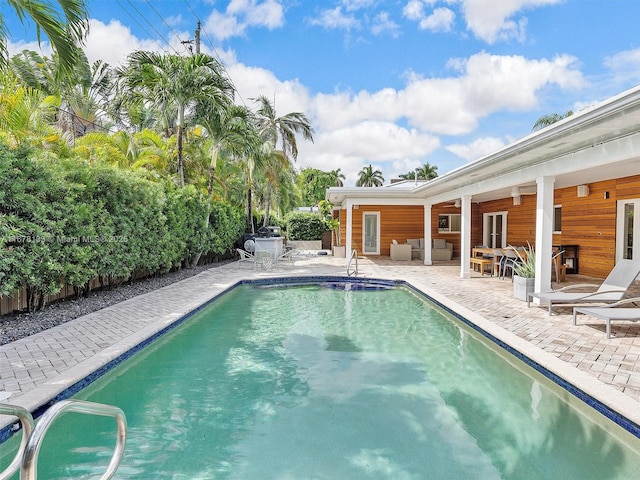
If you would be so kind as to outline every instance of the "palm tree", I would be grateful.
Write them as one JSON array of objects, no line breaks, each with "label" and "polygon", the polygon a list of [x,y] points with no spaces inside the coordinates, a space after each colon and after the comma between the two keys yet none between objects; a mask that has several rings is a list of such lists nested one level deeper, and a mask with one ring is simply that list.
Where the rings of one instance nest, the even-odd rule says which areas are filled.
[{"label": "palm tree", "polygon": [[20,85],[17,79],[10,75],[2,75],[0,79],[0,139],[15,147],[26,144],[49,150],[61,147],[64,142],[56,129],[51,125],[55,114],[55,109],[58,104],[54,97],[46,96],[37,89]]},{"label": "palm tree", "polygon": [[[297,112],[288,113],[280,117],[276,116],[276,110],[267,97],[261,95],[255,99],[259,106],[256,115],[256,122],[257,130],[264,142],[263,151],[265,158],[271,158],[273,161],[264,163],[278,169],[277,164],[273,163],[274,158],[279,157],[285,163],[279,163],[283,167],[291,163],[291,159],[296,160],[298,155],[298,151],[296,139],[296,134],[301,133],[304,139],[313,141],[313,130],[307,117],[303,113]],[[267,184],[266,210],[263,225],[267,226],[269,221],[270,199],[271,189],[277,186],[278,175],[269,175],[270,180]],[[281,155],[273,154],[274,150],[280,151]]]},{"label": "palm tree", "polygon": [[554,114],[543,115],[537,120],[532,128],[532,131],[537,131],[572,115],[573,115],[573,110],[569,110],[564,114],[562,115],[554,113]]},{"label": "palm tree", "polygon": [[407,180],[419,179],[420,180],[432,180],[438,176],[437,170],[438,166],[431,166],[428,162],[422,166],[413,171],[403,174],[399,175],[399,179],[400,178]]},{"label": "palm tree", "polygon": [[168,132],[173,118],[175,118],[177,141],[177,170],[179,185],[184,188],[184,174],[183,141],[186,114],[189,108],[200,102],[210,102],[220,104],[232,97],[234,90],[230,81],[223,73],[223,67],[217,60],[207,54],[198,54],[191,56],[183,56],[172,54],[162,54],[154,52],[137,51],[129,55],[127,66],[120,73],[125,82],[128,94],[132,103],[154,105],[164,116],[166,131]]},{"label": "palm tree", "polygon": [[347,179],[346,178],[344,174],[342,173],[340,168],[339,168],[335,170],[332,170],[329,174],[333,180],[333,186],[339,187],[343,187],[344,183],[342,182]]},{"label": "palm tree", "polygon": [[24,85],[37,89],[47,95],[58,96],[60,105],[57,116],[57,122],[62,132],[68,134],[74,139],[98,128],[105,128],[105,119],[103,115],[111,102],[113,85],[112,78],[113,71],[106,62],[96,61],[91,66],[83,52],[79,53],[74,70],[61,78],[56,73],[57,64],[54,60],[32,51],[24,51],[12,57],[9,64],[9,68],[20,80]]},{"label": "palm tree", "polygon": [[384,182],[384,178],[382,176],[382,172],[377,168],[374,172],[372,165],[363,168],[359,173],[359,177],[356,183],[356,187],[377,187],[382,186]]},{"label": "palm tree", "polygon": [[208,171],[208,182],[207,191],[210,197],[213,191],[218,160],[223,151],[226,155],[235,156],[241,155],[246,151],[247,143],[251,135],[250,131],[253,127],[251,113],[246,107],[231,104],[230,102],[219,105],[209,102],[198,105],[196,112],[196,121],[205,128],[204,136],[207,140],[204,145],[209,154]]},{"label": "palm tree", "polygon": [[[78,59],[80,47],[84,41],[89,28],[88,12],[84,0],[59,0],[55,2],[38,0],[11,0],[7,2],[15,11],[19,19],[24,22],[27,17],[35,23],[38,41],[40,41],[42,30],[48,38],[54,51],[58,57],[58,73],[65,74],[72,72]],[[0,14],[0,66],[6,66],[8,62],[7,40],[8,34],[7,26]]]}]

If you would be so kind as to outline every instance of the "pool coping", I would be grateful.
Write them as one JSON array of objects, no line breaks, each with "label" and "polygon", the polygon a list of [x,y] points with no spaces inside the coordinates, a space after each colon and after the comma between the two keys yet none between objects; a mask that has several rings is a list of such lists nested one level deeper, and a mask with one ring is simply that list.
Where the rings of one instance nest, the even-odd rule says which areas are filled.
[{"label": "pool coping", "polygon": [[[587,373],[568,365],[560,359],[499,326],[460,304],[425,286],[417,286],[408,280],[386,278],[382,276],[370,277],[350,277],[342,275],[303,275],[299,276],[277,276],[265,278],[244,278],[227,284],[211,294],[203,303],[186,305],[183,311],[172,312],[129,336],[112,344],[96,355],[70,368],[51,379],[44,382],[32,390],[12,398],[10,403],[20,405],[33,412],[36,418],[55,402],[72,396],[112,368],[169,331],[186,321],[193,315],[226,293],[242,285],[268,285],[308,284],[326,282],[348,282],[352,283],[377,282],[388,284],[403,285],[434,302],[453,316],[534,369],[636,437],[640,438],[640,411],[636,401],[615,388],[600,381]],[[0,427],[0,444],[9,438],[16,430],[16,421],[7,419]]]}]

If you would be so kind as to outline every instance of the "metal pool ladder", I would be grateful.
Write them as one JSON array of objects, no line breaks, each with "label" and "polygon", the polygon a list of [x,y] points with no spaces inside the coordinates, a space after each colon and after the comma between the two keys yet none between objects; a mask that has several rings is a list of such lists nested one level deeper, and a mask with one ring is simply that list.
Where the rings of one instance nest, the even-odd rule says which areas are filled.
[{"label": "metal pool ladder", "polygon": [[22,407],[0,403],[0,414],[17,416],[23,427],[22,441],[14,459],[11,463],[0,475],[0,480],[8,479],[20,468],[20,480],[37,480],[37,461],[40,448],[45,435],[54,420],[65,413],[70,412],[113,417],[116,422],[117,428],[116,445],[110,462],[100,480],[108,480],[113,477],[121,461],[124,452],[126,437],[126,418],[122,410],[116,406],[78,400],[65,400],[51,406],[42,416],[38,424],[34,426],[34,421],[31,413]]},{"label": "metal pool ladder", "polygon": [[[357,276],[358,272],[358,263],[357,250],[353,249],[350,254],[349,260],[347,264],[347,274],[349,277],[353,275],[353,276]],[[355,269],[351,270],[352,264],[354,259],[355,259],[355,263],[354,268]]]}]

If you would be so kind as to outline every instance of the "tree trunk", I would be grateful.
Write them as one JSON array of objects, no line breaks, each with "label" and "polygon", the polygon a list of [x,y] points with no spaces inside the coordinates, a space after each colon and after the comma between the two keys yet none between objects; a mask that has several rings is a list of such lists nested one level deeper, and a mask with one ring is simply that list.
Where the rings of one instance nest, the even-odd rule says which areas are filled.
[{"label": "tree trunk", "polygon": [[269,225],[270,209],[271,186],[271,185],[272,184],[268,183],[267,188],[266,204],[265,213],[263,221],[263,227],[267,227]]},{"label": "tree trunk", "polygon": [[251,188],[248,189],[247,198],[247,231],[253,233],[255,233],[252,216],[252,192]]},{"label": "tree trunk", "polygon": [[177,149],[177,153],[178,159],[177,157],[178,164],[177,171],[178,169],[179,183],[181,188],[184,188],[184,180],[183,157],[183,144],[182,140],[183,128],[181,124],[178,128]]}]

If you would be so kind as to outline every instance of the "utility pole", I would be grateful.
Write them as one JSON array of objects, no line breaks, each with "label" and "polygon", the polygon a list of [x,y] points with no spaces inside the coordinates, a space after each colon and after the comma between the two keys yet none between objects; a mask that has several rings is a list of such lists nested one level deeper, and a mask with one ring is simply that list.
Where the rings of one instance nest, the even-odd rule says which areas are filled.
[{"label": "utility pole", "polygon": [[201,23],[199,20],[197,23],[197,27],[195,31],[195,48],[196,54],[200,54],[200,41]]}]

